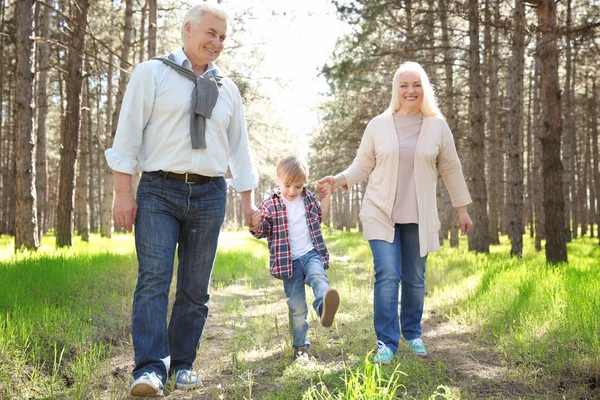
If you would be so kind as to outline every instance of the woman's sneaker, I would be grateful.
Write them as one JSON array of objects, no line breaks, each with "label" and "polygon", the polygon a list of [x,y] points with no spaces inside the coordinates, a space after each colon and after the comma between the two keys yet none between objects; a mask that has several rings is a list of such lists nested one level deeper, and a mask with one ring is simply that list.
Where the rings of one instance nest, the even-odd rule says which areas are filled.
[{"label": "woman's sneaker", "polygon": [[163,386],[162,379],[154,372],[144,372],[139,378],[135,379],[131,385],[130,390],[131,395],[137,397],[151,397],[162,396],[163,392]]},{"label": "woman's sneaker", "polygon": [[408,340],[409,349],[417,355],[423,357],[427,355],[427,352],[421,338],[416,338],[418,339]]},{"label": "woman's sneaker", "polygon": [[386,364],[390,363],[392,359],[394,356],[393,352],[381,341],[377,341],[377,344],[378,348],[377,353],[373,358],[373,362],[378,363]]},{"label": "woman's sneaker", "polygon": [[176,371],[174,379],[176,389],[182,389],[187,390],[196,388],[202,385],[202,382],[199,376],[194,372],[190,370],[183,369]]}]

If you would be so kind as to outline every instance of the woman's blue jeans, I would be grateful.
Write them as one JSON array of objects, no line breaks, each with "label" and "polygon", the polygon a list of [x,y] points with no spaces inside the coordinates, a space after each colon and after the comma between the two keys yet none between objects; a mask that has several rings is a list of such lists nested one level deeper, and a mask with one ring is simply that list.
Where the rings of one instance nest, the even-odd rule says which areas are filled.
[{"label": "woman's blue jeans", "polygon": [[306,302],[305,289],[305,285],[309,286],[313,289],[315,299],[312,305],[318,316],[321,316],[323,298],[325,293],[330,286],[323,264],[322,258],[317,251],[313,249],[304,255],[293,261],[293,275],[288,279],[283,280],[285,293],[287,297],[287,302],[289,309],[290,328],[293,338],[293,347],[300,347],[309,348],[310,344],[306,336],[308,329],[308,308]]},{"label": "woman's blue jeans", "polygon": [[[391,243],[381,240],[369,240],[374,260],[375,279],[374,290],[374,324],[377,340],[382,341],[393,353],[397,352],[400,336],[400,326],[403,337],[407,340],[421,338],[421,321],[424,305],[426,257],[420,257],[419,247],[418,224],[395,224],[395,240]],[[399,288],[401,284],[400,314],[398,319]]]},{"label": "woman's blue jeans", "polygon": [[[135,380],[145,372],[154,372],[166,379],[169,374],[181,369],[192,369],[208,312],[210,279],[216,254],[219,233],[224,219],[226,198],[226,184],[223,178],[202,184],[188,184],[183,181],[168,179],[156,173],[145,172],[141,177],[137,192],[138,211],[135,223],[135,238],[138,261],[138,279],[133,301],[132,324],[132,335],[135,357],[135,367],[132,374]],[[176,247],[178,259],[177,279],[175,300],[169,322],[167,326],[167,314],[169,291],[173,274]]]}]

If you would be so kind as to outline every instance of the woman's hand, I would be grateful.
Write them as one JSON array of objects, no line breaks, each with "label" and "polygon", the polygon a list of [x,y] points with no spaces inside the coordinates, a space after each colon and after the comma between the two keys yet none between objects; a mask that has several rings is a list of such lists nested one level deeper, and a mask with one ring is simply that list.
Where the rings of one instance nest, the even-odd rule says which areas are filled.
[{"label": "woman's hand", "polygon": [[459,219],[458,224],[458,228],[460,229],[461,235],[463,235],[467,234],[471,231],[473,224],[471,219],[468,213],[466,205],[461,207],[456,207]]},{"label": "woman's hand", "polygon": [[335,176],[327,176],[317,181],[317,189],[322,196],[326,196],[328,191],[329,186],[329,193],[333,193],[338,187],[347,185],[346,179],[343,175],[339,174]]}]

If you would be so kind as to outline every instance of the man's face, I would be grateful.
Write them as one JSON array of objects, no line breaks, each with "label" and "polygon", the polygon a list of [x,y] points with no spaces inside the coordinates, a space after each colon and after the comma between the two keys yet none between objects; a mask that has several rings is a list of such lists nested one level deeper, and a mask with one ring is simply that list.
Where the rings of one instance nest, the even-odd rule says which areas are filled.
[{"label": "man's face", "polygon": [[187,56],[190,60],[194,69],[215,61],[219,56],[224,47],[223,43],[226,37],[227,29],[227,24],[225,20],[221,19],[210,13],[204,13],[199,24],[194,30],[188,22],[185,26],[184,50]]}]

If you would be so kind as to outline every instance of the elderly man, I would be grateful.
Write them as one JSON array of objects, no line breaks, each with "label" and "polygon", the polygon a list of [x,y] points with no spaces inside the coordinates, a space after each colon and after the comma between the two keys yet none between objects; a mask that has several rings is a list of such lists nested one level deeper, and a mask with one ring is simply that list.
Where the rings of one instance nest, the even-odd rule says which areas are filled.
[{"label": "elderly man", "polygon": [[[106,151],[107,162],[114,172],[115,181],[114,222],[129,231],[135,223],[135,239],[138,262],[138,280],[133,302],[132,333],[135,355],[135,366],[130,391],[133,396],[159,396],[168,377],[173,376],[175,388],[190,389],[201,385],[200,377],[194,372],[193,365],[208,313],[209,285],[217,248],[218,237],[224,219],[227,186],[223,177],[229,168],[233,177],[229,182],[241,195],[243,211],[247,225],[255,208],[252,190],[257,187],[258,177],[251,159],[241,97],[237,86],[228,78],[223,76],[213,63],[220,56],[227,33],[227,14],[218,6],[204,3],[193,7],[187,12],[182,26],[183,48],[165,57],[159,57],[136,66],[124,97],[113,147]],[[168,295],[173,273],[175,250],[178,245],[178,262],[176,295],[170,320],[167,326]],[[137,166],[143,172],[135,200],[132,191],[131,176]]]}]

